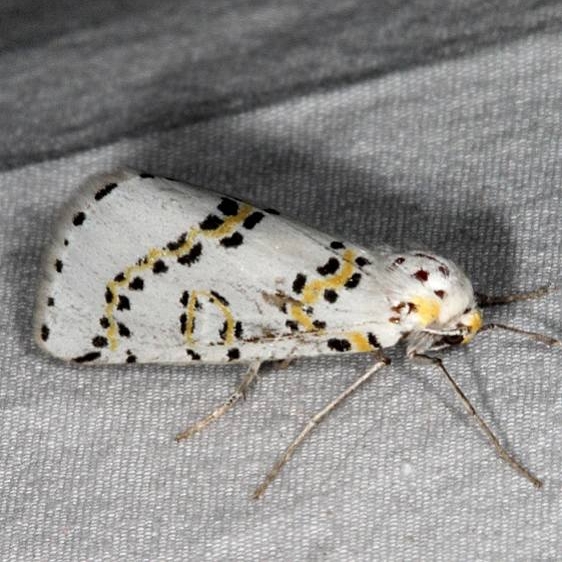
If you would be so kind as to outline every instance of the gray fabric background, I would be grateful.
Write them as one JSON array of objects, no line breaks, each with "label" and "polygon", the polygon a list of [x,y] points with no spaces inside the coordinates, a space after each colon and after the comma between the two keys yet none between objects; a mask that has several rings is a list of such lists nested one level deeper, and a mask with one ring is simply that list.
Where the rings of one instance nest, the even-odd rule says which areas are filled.
[{"label": "gray fabric background", "polygon": [[[243,369],[231,366],[187,367],[130,366],[98,368],[67,365],[43,355],[32,342],[31,327],[41,257],[59,209],[88,174],[127,165],[191,181],[272,206],[305,222],[363,243],[421,244],[461,263],[481,292],[506,293],[561,282],[562,122],[562,12],[558,2],[443,3],[427,0],[407,3],[311,2],[188,2],[178,7],[174,2],[94,2],[85,7],[54,1],[47,11],[36,3],[4,2],[0,8],[1,36],[0,245],[0,558],[10,560],[555,560],[562,551],[562,353],[506,334],[483,334],[468,347],[445,354],[445,362],[508,448],[546,482],[540,493],[501,463],[435,371],[404,362],[401,348],[392,352],[394,363],[334,413],[309,439],[259,503],[249,499],[253,489],[306,420],[368,366],[368,356],[299,360],[285,370],[268,369],[244,404],[205,433],[178,446],[172,435],[212,409],[235,385]],[[496,320],[562,337],[560,293],[535,302],[517,304],[489,314]]]}]

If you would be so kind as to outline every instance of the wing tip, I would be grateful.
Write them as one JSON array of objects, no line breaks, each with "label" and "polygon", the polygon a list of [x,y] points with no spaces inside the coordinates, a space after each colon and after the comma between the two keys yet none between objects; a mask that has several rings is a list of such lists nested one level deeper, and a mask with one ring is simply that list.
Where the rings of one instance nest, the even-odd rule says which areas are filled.
[{"label": "wing tip", "polygon": [[75,194],[65,205],[61,212],[55,217],[55,225],[47,239],[42,258],[40,281],[37,288],[33,319],[33,338],[39,347],[53,357],[66,362],[72,362],[73,358],[57,353],[49,343],[49,311],[54,301],[51,289],[56,275],[61,274],[57,262],[61,262],[60,268],[64,270],[64,261],[65,247],[68,243],[67,239],[68,225],[75,220],[79,220],[77,215],[84,207],[85,200],[101,200],[112,191],[113,187],[128,180],[140,177],[142,173],[127,167],[122,167],[112,171],[95,173],[86,178],[80,185]]},{"label": "wing tip", "polygon": [[108,185],[121,183],[130,179],[136,178],[140,176],[142,172],[126,166],[103,172],[96,172],[88,176],[80,185],[77,193],[82,194],[92,192],[96,193],[101,189]]}]

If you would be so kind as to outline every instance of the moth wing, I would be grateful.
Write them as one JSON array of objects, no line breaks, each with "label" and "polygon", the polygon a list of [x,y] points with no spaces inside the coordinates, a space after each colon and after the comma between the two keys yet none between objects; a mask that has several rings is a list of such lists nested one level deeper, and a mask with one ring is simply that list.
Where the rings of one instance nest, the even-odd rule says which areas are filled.
[{"label": "moth wing", "polygon": [[272,209],[263,210],[234,198],[164,178],[126,171],[93,179],[81,191],[62,217],[45,268],[45,279],[40,293],[36,324],[37,339],[44,348],[57,357],[78,362],[212,362],[266,360],[327,353],[370,351],[380,345],[393,344],[400,336],[396,327],[389,324],[384,271],[387,252],[373,253],[281,217]]}]

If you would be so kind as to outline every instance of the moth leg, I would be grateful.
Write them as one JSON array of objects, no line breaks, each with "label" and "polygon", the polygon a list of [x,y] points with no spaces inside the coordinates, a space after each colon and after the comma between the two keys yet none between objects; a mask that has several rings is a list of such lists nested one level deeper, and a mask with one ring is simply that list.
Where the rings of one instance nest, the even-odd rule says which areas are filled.
[{"label": "moth leg", "polygon": [[246,397],[247,390],[257,377],[261,365],[261,361],[254,361],[249,367],[241,383],[225,402],[208,415],[175,436],[177,442],[188,438],[201,431],[213,422],[217,420],[225,414],[241,399]]},{"label": "moth leg", "polygon": [[508,452],[501,444],[499,440],[476,410],[458,384],[450,374],[443,364],[441,359],[437,357],[433,357],[423,354],[413,354],[412,358],[421,362],[428,363],[436,366],[441,370],[470,415],[476,420],[480,427],[495,449],[500,458],[506,462],[521,475],[531,482],[537,488],[542,488],[542,481],[537,478],[511,455]]},{"label": "moth leg", "polygon": [[360,386],[368,380],[372,375],[383,367],[390,364],[390,360],[378,353],[377,357],[378,361],[339,395],[311,418],[299,435],[298,435],[279,458],[262,482],[256,489],[253,494],[253,499],[258,499],[262,497],[268,487],[273,481],[286,463],[290,460],[295,451],[307,436],[320,422],[325,417],[350,395]]},{"label": "moth leg", "polygon": [[289,356],[287,358],[277,361],[275,365],[279,369],[283,370],[289,368],[297,359],[294,357]]},{"label": "moth leg", "polygon": [[492,296],[481,293],[477,293],[475,294],[478,306],[482,308],[497,305],[504,305],[519,301],[530,300],[540,298],[558,289],[556,287],[548,286],[544,286],[535,290],[523,293],[499,296]]}]

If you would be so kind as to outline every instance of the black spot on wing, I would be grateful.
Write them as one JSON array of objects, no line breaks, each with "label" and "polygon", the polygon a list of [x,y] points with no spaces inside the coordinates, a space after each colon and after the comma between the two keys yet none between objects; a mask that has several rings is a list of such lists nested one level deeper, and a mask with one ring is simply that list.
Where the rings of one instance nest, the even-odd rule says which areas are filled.
[{"label": "black spot on wing", "polygon": [[191,266],[193,264],[198,261],[202,253],[202,247],[201,243],[197,243],[185,254],[177,258],[178,263],[185,265]]},{"label": "black spot on wing", "polygon": [[61,273],[63,268],[63,264],[61,260],[59,259],[58,258],[55,262],[55,270],[59,273]]},{"label": "black spot on wing", "polygon": [[126,310],[130,310],[130,303],[129,298],[123,295],[119,295],[118,298],[117,310],[121,311]]},{"label": "black spot on wing", "polygon": [[79,212],[74,215],[72,223],[76,226],[79,226],[83,224],[85,220],[86,216],[84,212]]},{"label": "black spot on wing", "polygon": [[186,349],[186,352],[189,357],[193,360],[200,360],[201,358],[201,356],[197,353],[190,349]]},{"label": "black spot on wing", "polygon": [[322,330],[326,328],[326,322],[324,321],[318,320],[314,320],[313,323],[314,327],[318,330]]},{"label": "black spot on wing", "polygon": [[122,323],[118,323],[118,332],[121,337],[127,337],[127,338],[131,336],[131,333],[129,329],[126,325]]},{"label": "black spot on wing", "polygon": [[117,187],[117,183],[109,183],[104,186],[104,187],[97,191],[94,197],[96,201],[98,201],[102,199],[110,193]]},{"label": "black spot on wing", "polygon": [[47,325],[43,324],[41,327],[41,338],[43,341],[47,341],[49,336],[50,331]]},{"label": "black spot on wing", "polygon": [[324,292],[324,298],[327,302],[332,303],[336,302],[338,298],[338,296],[337,292],[332,289],[326,289]]},{"label": "black spot on wing", "polygon": [[360,267],[362,267],[366,265],[370,265],[371,263],[368,259],[362,256],[358,256],[355,260],[355,263]]},{"label": "black spot on wing", "polygon": [[188,233],[184,232],[174,241],[168,243],[167,246],[168,250],[172,251],[176,251],[177,250],[184,244],[186,240],[187,234]]},{"label": "black spot on wing", "polygon": [[130,290],[141,291],[144,289],[144,280],[140,277],[135,277],[129,284],[129,288]]},{"label": "black spot on wing", "polygon": [[155,177],[154,175],[146,172],[141,172],[140,174],[139,172],[139,177],[143,179],[150,179]]},{"label": "black spot on wing", "polygon": [[114,278],[114,281],[117,282],[121,282],[125,280],[125,276],[123,272],[119,272]]},{"label": "black spot on wing", "polygon": [[213,214],[209,214],[200,224],[200,228],[203,230],[214,230],[218,228],[222,225],[224,220]]},{"label": "black spot on wing", "polygon": [[345,288],[350,289],[357,287],[361,279],[361,274],[357,272],[353,274],[349,277],[349,279],[344,283]]},{"label": "black spot on wing", "polygon": [[220,330],[219,331],[219,337],[224,341],[226,338],[227,331],[228,329],[228,322],[225,320]]},{"label": "black spot on wing", "polygon": [[221,295],[217,292],[212,290],[211,292],[210,290],[211,295],[214,297],[225,306],[229,306],[229,302]]},{"label": "black spot on wing", "polygon": [[232,361],[240,358],[240,351],[236,348],[232,348],[228,350],[227,354],[229,361]]},{"label": "black spot on wing", "polygon": [[182,313],[180,316],[179,321],[180,319],[180,329],[182,334],[184,335],[186,334],[187,324],[187,317],[185,313]]},{"label": "black spot on wing", "polygon": [[113,301],[114,296],[113,293],[109,287],[106,287],[105,296],[105,300],[107,304],[111,304]]},{"label": "black spot on wing", "polygon": [[227,197],[223,197],[217,208],[220,212],[227,216],[233,216],[237,214],[239,210],[239,206],[237,202]]},{"label": "black spot on wing", "polygon": [[136,363],[137,359],[137,357],[133,354],[131,353],[130,355],[129,353],[126,359],[126,362],[130,364],[131,363]]},{"label": "black spot on wing", "polygon": [[317,268],[318,273],[323,276],[335,273],[340,267],[340,263],[338,259],[332,256],[324,265]]},{"label": "black spot on wing", "polygon": [[306,283],[306,277],[303,273],[298,273],[295,278],[293,282],[292,288],[295,293],[300,294],[302,291]]},{"label": "black spot on wing", "polygon": [[154,274],[159,274],[164,273],[168,271],[168,267],[164,262],[164,261],[160,259],[156,261],[155,261],[152,267],[152,270]]},{"label": "black spot on wing", "polygon": [[101,353],[99,352],[89,352],[84,355],[73,358],[72,361],[79,363],[91,362],[101,357]]},{"label": "black spot on wing", "polygon": [[224,248],[231,248],[239,246],[243,243],[243,237],[239,232],[235,232],[229,237],[221,238],[220,243]]},{"label": "black spot on wing", "polygon": [[184,307],[188,305],[189,299],[189,293],[188,291],[184,291],[180,299],[180,302]]},{"label": "black spot on wing", "polygon": [[107,338],[103,336],[99,335],[97,335],[92,339],[92,343],[94,347],[102,348],[103,347],[107,347],[108,343]]},{"label": "black spot on wing", "polygon": [[265,215],[261,212],[258,211],[254,212],[246,218],[243,222],[243,227],[249,230],[253,229],[263,218]]},{"label": "black spot on wing", "polygon": [[298,323],[294,320],[288,319],[287,321],[286,319],[285,326],[289,328],[291,332],[297,332],[299,329]]},{"label": "black spot on wing", "polygon": [[104,316],[100,318],[99,322],[102,328],[107,329],[110,327],[110,323],[108,318]]},{"label": "black spot on wing", "polygon": [[380,345],[376,337],[373,333],[369,332],[367,335],[368,340],[372,347],[373,346],[375,348],[380,348]]},{"label": "black spot on wing", "polygon": [[243,327],[241,322],[239,321],[237,321],[235,325],[235,329],[234,334],[237,339],[241,339],[243,335]]},{"label": "black spot on wing", "polygon": [[330,243],[330,247],[333,249],[344,249],[345,247],[345,245],[340,241],[333,241]]},{"label": "black spot on wing", "polygon": [[54,306],[55,302],[53,297],[48,297],[47,302],[47,306],[51,307]]},{"label": "black spot on wing", "polygon": [[351,350],[351,345],[349,341],[345,339],[332,338],[327,341],[328,348],[339,352],[343,352]]}]

